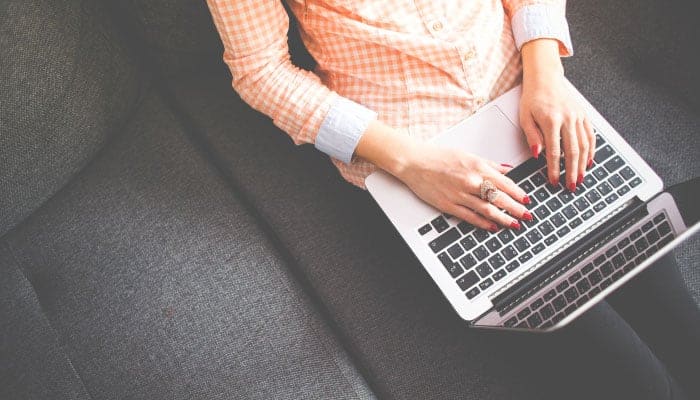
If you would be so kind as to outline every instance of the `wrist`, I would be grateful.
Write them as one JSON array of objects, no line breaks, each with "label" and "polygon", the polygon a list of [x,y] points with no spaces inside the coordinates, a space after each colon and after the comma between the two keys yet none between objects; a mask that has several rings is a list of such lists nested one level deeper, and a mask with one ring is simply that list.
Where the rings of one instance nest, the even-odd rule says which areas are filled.
[{"label": "wrist", "polygon": [[559,52],[559,45],[557,40],[553,39],[537,39],[524,44],[521,50],[523,69],[523,85],[528,85],[545,81],[549,81],[553,78],[564,76],[564,71]]},{"label": "wrist", "polygon": [[356,155],[365,159],[378,167],[399,178],[409,169],[415,154],[417,154],[417,143],[411,137],[401,134],[392,128],[376,120],[371,122],[359,141],[355,151]]}]

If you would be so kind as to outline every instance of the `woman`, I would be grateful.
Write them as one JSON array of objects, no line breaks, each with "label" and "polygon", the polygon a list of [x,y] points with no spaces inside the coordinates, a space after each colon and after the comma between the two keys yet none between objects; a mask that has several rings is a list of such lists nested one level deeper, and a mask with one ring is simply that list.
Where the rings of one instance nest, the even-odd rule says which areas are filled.
[{"label": "woman", "polygon": [[[225,47],[224,59],[233,74],[233,87],[248,104],[267,115],[298,144],[311,143],[330,156],[344,178],[363,189],[365,177],[379,167],[401,180],[419,197],[440,210],[490,231],[520,227],[520,220],[533,218],[525,206],[530,201],[524,192],[504,175],[511,167],[498,160],[488,160],[462,151],[439,148],[426,141],[468,116],[489,101],[521,82],[520,122],[534,157],[546,156],[550,183],[559,184],[560,156],[564,156],[566,175],[562,181],[573,192],[593,163],[595,138],[585,113],[566,85],[560,57],[573,54],[566,21],[564,0],[491,0],[458,2],[453,0],[288,0],[289,7],[299,21],[303,42],[318,64],[314,73],[300,69],[291,64],[287,44],[288,16],[280,0],[211,0],[207,1]],[[667,283],[663,288],[686,296],[669,308],[692,306],[670,256],[658,276]],[[660,366],[654,377],[658,382],[653,393],[673,393],[679,396],[682,391]],[[494,182],[502,194],[492,204],[480,198],[480,186],[486,179]],[[683,324],[700,336],[697,309],[684,313]],[[624,335],[603,335],[613,348],[618,345],[637,355],[639,348],[615,341]],[[639,374],[620,384],[623,392]],[[697,346],[699,342],[685,339],[683,344]],[[682,370],[676,377],[686,379]]]}]

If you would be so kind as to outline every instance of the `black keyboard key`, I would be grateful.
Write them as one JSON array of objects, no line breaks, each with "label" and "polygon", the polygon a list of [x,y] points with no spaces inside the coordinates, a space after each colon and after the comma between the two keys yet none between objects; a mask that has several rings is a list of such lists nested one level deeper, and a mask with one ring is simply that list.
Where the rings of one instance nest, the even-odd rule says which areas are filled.
[{"label": "black keyboard key", "polygon": [[564,236],[570,232],[570,228],[566,226],[561,227],[556,233],[560,238]]},{"label": "black keyboard key", "polygon": [[500,254],[496,254],[489,258],[489,263],[494,270],[498,269],[499,268],[505,264],[505,260]]},{"label": "black keyboard key", "polygon": [[609,158],[614,152],[612,148],[608,145],[605,145],[597,150],[594,157],[595,163],[599,164]]},{"label": "black keyboard key", "polygon": [[573,284],[578,281],[582,277],[581,273],[577,271],[568,278],[568,282],[571,284]]},{"label": "black keyboard key", "polygon": [[515,249],[512,245],[510,245],[506,247],[501,251],[502,256],[507,260],[511,260],[512,259],[517,255],[517,251]]},{"label": "black keyboard key", "polygon": [[623,255],[624,254],[616,254],[612,259],[612,263],[615,268],[618,269],[624,266],[626,261]]},{"label": "black keyboard key", "polygon": [[557,240],[557,239],[556,235],[553,234],[545,239],[544,243],[546,246],[550,246],[554,244]]},{"label": "black keyboard key", "polygon": [[583,180],[583,184],[585,187],[590,189],[591,188],[598,182],[592,174],[586,174],[586,175]]},{"label": "black keyboard key", "polygon": [[668,222],[666,221],[663,222],[663,223],[658,226],[658,228],[657,228],[659,233],[662,237],[666,235],[671,232],[671,228]]},{"label": "black keyboard key", "polygon": [[532,230],[527,232],[526,236],[529,241],[533,244],[537,243],[537,242],[543,238],[543,236],[536,230]]},{"label": "black keyboard key", "polygon": [[600,293],[601,289],[597,287],[591,289],[589,293],[589,298],[593,298],[595,296],[599,293]]},{"label": "black keyboard key", "polygon": [[615,171],[624,165],[624,163],[623,159],[619,156],[614,156],[614,157],[604,163],[604,166],[607,171],[611,173]]},{"label": "black keyboard key", "polygon": [[639,254],[640,253],[646,251],[648,246],[649,246],[647,241],[646,241],[645,237],[642,237],[635,242],[635,246]]},{"label": "black keyboard key", "polygon": [[598,202],[600,203],[595,204],[593,208],[595,212],[599,212],[605,208],[606,207],[606,203],[604,201]]},{"label": "black keyboard key", "polygon": [[540,299],[535,300],[530,306],[533,311],[537,310],[538,309],[544,304],[544,300],[540,298]]},{"label": "black keyboard key", "polygon": [[646,237],[647,241],[650,243],[656,243],[660,237],[657,231],[655,230],[653,230],[647,234]]},{"label": "black keyboard key", "polygon": [[493,271],[490,266],[487,263],[483,263],[476,267],[476,270],[481,278],[485,278],[493,272]]},{"label": "black keyboard key", "polygon": [[447,251],[449,254],[453,259],[458,259],[463,253],[464,255],[464,251],[461,246],[457,243],[456,242],[453,246],[449,247]]},{"label": "black keyboard key", "polygon": [[581,216],[583,220],[587,220],[593,216],[594,215],[594,211],[590,209],[588,210],[586,210]]},{"label": "black keyboard key", "polygon": [[520,264],[517,260],[513,260],[513,261],[506,265],[505,269],[509,272],[511,272],[518,268],[520,265]]},{"label": "black keyboard key", "polygon": [[568,218],[566,219],[570,219],[574,218],[577,214],[577,212],[575,208],[571,205],[567,206],[562,210],[562,213]]},{"label": "black keyboard key", "polygon": [[619,249],[623,249],[625,247],[630,243],[630,239],[628,238],[624,238],[618,242],[617,245]]},{"label": "black keyboard key", "polygon": [[543,296],[543,297],[545,301],[549,301],[556,297],[556,290],[552,289]]},{"label": "black keyboard key", "polygon": [[601,255],[595,258],[593,262],[595,266],[599,266],[605,261],[606,257],[604,254],[601,254]]},{"label": "black keyboard key", "polygon": [[665,215],[664,213],[660,213],[653,218],[653,222],[656,224],[658,224],[665,219]]},{"label": "black keyboard key", "polygon": [[470,290],[466,292],[466,297],[469,299],[471,299],[478,295],[480,292],[479,288],[475,286],[475,287]]},{"label": "black keyboard key", "polygon": [[625,166],[620,172],[621,176],[626,180],[628,180],[632,178],[635,174],[633,170],[629,166]]},{"label": "black keyboard key", "polygon": [[563,217],[561,213],[555,213],[550,219],[550,220],[555,227],[558,227],[565,223],[566,219]]},{"label": "black keyboard key", "polygon": [[583,222],[581,218],[576,218],[572,220],[568,224],[571,229],[574,229],[582,224],[582,222]]},{"label": "black keyboard key", "polygon": [[584,293],[586,292],[590,289],[591,285],[590,285],[588,280],[586,279],[581,279],[576,285],[577,289],[579,292],[580,293]]},{"label": "black keyboard key", "polygon": [[497,281],[501,279],[506,276],[506,271],[503,269],[501,269],[492,275],[492,276],[495,281]]},{"label": "black keyboard key", "polygon": [[457,228],[451,228],[439,236],[429,243],[429,247],[433,250],[434,253],[438,253],[459,239],[461,236]]},{"label": "black keyboard key", "polygon": [[622,277],[624,275],[624,271],[622,270],[618,270],[613,274],[611,278],[615,281]]},{"label": "black keyboard key", "polygon": [[624,249],[623,253],[626,260],[632,260],[637,255],[637,251],[636,251],[634,246],[631,245]]},{"label": "black keyboard key", "polygon": [[518,257],[518,261],[521,263],[524,263],[528,261],[533,257],[531,253],[529,251],[525,253],[524,253]]},{"label": "black keyboard key", "polygon": [[480,261],[484,259],[490,254],[486,248],[482,245],[478,247],[473,251],[473,255]]},{"label": "black keyboard key", "polygon": [[514,242],[514,246],[521,252],[528,248],[530,245],[528,241],[525,238],[521,237]]},{"label": "black keyboard key", "polygon": [[616,245],[612,245],[608,250],[606,250],[605,254],[607,258],[611,258],[613,256],[617,253],[617,247]]},{"label": "black keyboard key", "polygon": [[613,282],[613,279],[611,278],[607,278],[607,279],[601,282],[600,286],[599,286],[601,290],[603,290],[610,286]]},{"label": "black keyboard key", "polygon": [[605,178],[608,174],[608,173],[602,166],[597,168],[593,171],[593,174],[599,181]]},{"label": "black keyboard key", "polygon": [[563,295],[559,295],[559,296],[555,298],[552,302],[552,304],[557,312],[563,309],[566,305],[567,304],[566,300]]},{"label": "black keyboard key", "polygon": [[457,283],[462,290],[464,291],[466,290],[475,284],[479,281],[479,277],[477,275],[474,271],[471,271],[461,277],[457,280]]},{"label": "black keyboard key", "polygon": [[585,198],[579,198],[575,200],[574,204],[579,211],[582,211],[587,208],[590,204]]},{"label": "black keyboard key", "polygon": [[500,239],[502,243],[506,244],[513,240],[515,236],[513,234],[510,229],[504,229],[497,235],[499,239]]},{"label": "black keyboard key", "polygon": [[614,174],[608,179],[608,183],[614,187],[618,187],[624,183],[624,181],[618,174]]},{"label": "black keyboard key", "polygon": [[569,191],[565,191],[561,193],[556,197],[564,204],[565,204],[569,202],[574,199],[574,194]]},{"label": "black keyboard key", "polygon": [[602,265],[600,269],[600,274],[601,272],[602,276],[607,277],[611,274],[613,273],[614,269],[611,262],[606,262],[606,263]]},{"label": "black keyboard key", "polygon": [[449,272],[452,277],[452,278],[456,278],[461,275],[464,271],[462,267],[457,263],[453,263],[449,266],[446,266],[447,271]]},{"label": "black keyboard key", "polygon": [[596,189],[604,196],[605,196],[610,193],[613,189],[612,188],[607,182],[604,182],[599,185],[598,185]]},{"label": "black keyboard key", "polygon": [[591,263],[588,264],[581,269],[583,270],[581,270],[584,275],[589,273],[594,269],[594,265]]},{"label": "black keyboard key", "polygon": [[449,228],[449,225],[442,215],[438,217],[431,221],[432,226],[435,228],[438,233],[440,233],[444,231]]},{"label": "black keyboard key", "polygon": [[541,317],[538,315],[540,314],[535,313],[530,316],[527,321],[529,325],[531,328],[535,328],[539,326],[542,322]]},{"label": "black keyboard key", "polygon": [[633,188],[637,186],[642,183],[642,181],[640,177],[636,177],[631,181],[630,181],[629,185]]},{"label": "black keyboard key", "polygon": [[461,221],[457,226],[460,231],[464,236],[473,230],[474,230],[474,226],[464,221]]},{"label": "black keyboard key", "polygon": [[614,201],[618,199],[618,195],[614,193],[605,198],[606,203],[610,204],[614,202]]},{"label": "black keyboard key", "polygon": [[618,192],[616,192],[618,196],[622,196],[629,192],[631,189],[626,185],[623,186],[616,191]]},{"label": "black keyboard key", "polygon": [[544,305],[539,311],[541,316],[543,320],[547,320],[551,318],[555,313],[554,308],[549,304]]},{"label": "black keyboard key", "polygon": [[524,319],[526,317],[531,314],[531,310],[529,308],[525,308],[523,309],[517,313],[517,317],[520,319]]},{"label": "black keyboard key", "polygon": [[541,202],[546,200],[550,195],[546,189],[545,188],[541,188],[534,193],[534,197],[539,201]]},{"label": "black keyboard key", "polygon": [[547,201],[546,204],[549,209],[553,211],[555,211],[562,207],[562,203],[560,201],[557,197],[554,197]]},{"label": "black keyboard key", "polygon": [[483,229],[476,229],[473,234],[473,235],[477,242],[481,242],[488,238],[491,234],[489,232]]},{"label": "black keyboard key", "polygon": [[460,259],[460,263],[461,263],[465,270],[469,270],[471,268],[476,265],[477,262],[475,258],[470,254],[466,255]]},{"label": "black keyboard key", "polygon": [[629,238],[633,241],[637,239],[642,236],[642,233],[640,229],[637,229],[631,234]]},{"label": "black keyboard key", "polygon": [[545,249],[545,245],[542,243],[538,243],[538,244],[534,246],[531,250],[533,254],[537,254],[541,252],[541,251]]},{"label": "black keyboard key", "polygon": [[528,180],[523,180],[519,185],[523,191],[527,193],[531,193],[535,188],[535,186]]},{"label": "black keyboard key", "polygon": [[494,252],[499,249],[502,245],[498,239],[499,238],[494,237],[490,239],[485,243],[485,244],[488,249],[492,252]]},{"label": "black keyboard key", "polygon": [[606,142],[598,132],[598,131],[594,126],[593,130],[595,134],[596,146],[596,148],[599,148],[603,146]]},{"label": "black keyboard key", "polygon": [[643,224],[641,228],[643,232],[647,232],[654,227],[654,225],[653,221],[650,220]]},{"label": "black keyboard key", "polygon": [[563,312],[567,315],[568,315],[572,313],[576,310],[576,305],[574,304],[570,304]]},{"label": "black keyboard key", "polygon": [[578,292],[576,288],[572,286],[563,293],[565,297],[569,303],[574,302],[578,296]]},{"label": "black keyboard key", "polygon": [[585,198],[592,204],[597,202],[597,201],[601,199],[600,195],[595,189],[591,189],[585,194]]},{"label": "black keyboard key", "polygon": [[537,187],[544,185],[547,181],[546,177],[540,172],[539,172],[535,174],[531,177],[531,179],[532,183]]},{"label": "black keyboard key", "polygon": [[441,262],[446,268],[452,265],[453,263],[452,259],[449,257],[447,253],[443,252],[438,255],[438,258]]},{"label": "black keyboard key", "polygon": [[475,239],[470,235],[460,240],[460,243],[465,250],[468,251],[475,247],[477,243]]},{"label": "black keyboard key", "polygon": [[424,235],[431,231],[432,230],[432,226],[430,224],[426,224],[418,229],[418,231],[420,235]]},{"label": "black keyboard key", "polygon": [[583,295],[583,296],[579,298],[576,302],[576,306],[579,308],[584,305],[587,301],[588,300],[588,296],[587,295]]},{"label": "black keyboard key", "polygon": [[566,289],[569,285],[568,281],[564,280],[565,281],[560,282],[556,287],[557,292],[561,293],[562,291]]},{"label": "black keyboard key", "polygon": [[517,317],[512,317],[504,323],[504,326],[507,327],[513,327],[517,323],[518,319]]},{"label": "black keyboard key", "polygon": [[489,278],[483,281],[479,284],[479,288],[482,290],[484,290],[493,285],[493,280]]},{"label": "black keyboard key", "polygon": [[579,186],[578,185],[573,193],[576,196],[580,196],[584,193],[586,189],[584,186],[580,185]]}]

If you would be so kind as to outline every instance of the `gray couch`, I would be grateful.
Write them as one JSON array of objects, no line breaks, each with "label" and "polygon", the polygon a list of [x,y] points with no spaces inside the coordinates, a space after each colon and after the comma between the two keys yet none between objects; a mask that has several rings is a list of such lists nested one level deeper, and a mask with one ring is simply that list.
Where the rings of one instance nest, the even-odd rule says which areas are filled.
[{"label": "gray couch", "polygon": [[[128,0],[115,5],[92,0],[49,1],[9,0],[0,4],[0,399],[128,398],[149,399],[280,398],[517,399],[556,398],[556,388],[542,387],[540,372],[527,370],[527,362],[497,356],[505,343],[517,354],[522,337],[472,331],[463,325],[368,195],[342,181],[326,157],[307,146],[297,147],[265,117],[249,109],[230,88],[230,77],[221,60],[221,46],[203,1]],[[677,1],[570,2],[569,17],[576,55],[565,62],[569,77],[670,185],[700,175],[700,99],[698,54],[687,51],[698,31]],[[700,301],[699,247],[697,239],[676,253],[690,289]],[[313,64],[292,34],[295,61],[306,68]]]}]

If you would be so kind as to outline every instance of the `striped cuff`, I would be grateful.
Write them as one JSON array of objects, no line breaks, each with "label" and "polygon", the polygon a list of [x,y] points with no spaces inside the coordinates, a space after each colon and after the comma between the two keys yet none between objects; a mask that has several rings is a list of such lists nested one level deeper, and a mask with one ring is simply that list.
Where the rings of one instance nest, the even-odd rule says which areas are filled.
[{"label": "striped cuff", "polygon": [[351,162],[352,157],[360,138],[367,128],[370,122],[377,118],[377,113],[353,101],[339,96],[332,105],[321,125],[315,140],[315,148],[347,164]]},{"label": "striped cuff", "polygon": [[567,21],[566,20],[564,10],[560,7],[547,4],[534,4],[520,8],[514,15],[512,19],[512,29],[516,45],[519,51],[525,43],[537,39],[544,38],[557,39],[560,43],[560,54],[563,56],[569,56],[573,55],[573,50]]}]

